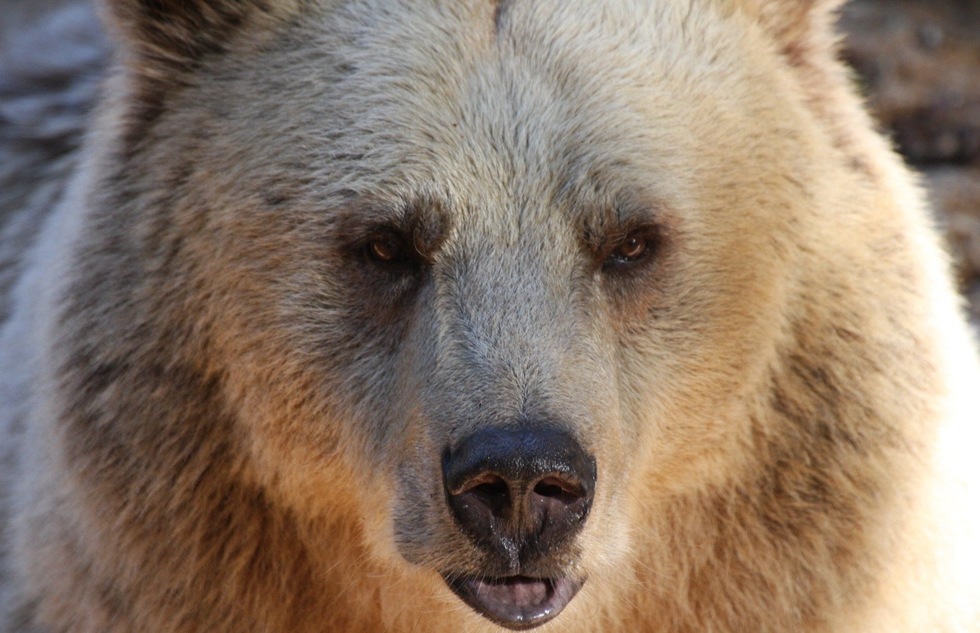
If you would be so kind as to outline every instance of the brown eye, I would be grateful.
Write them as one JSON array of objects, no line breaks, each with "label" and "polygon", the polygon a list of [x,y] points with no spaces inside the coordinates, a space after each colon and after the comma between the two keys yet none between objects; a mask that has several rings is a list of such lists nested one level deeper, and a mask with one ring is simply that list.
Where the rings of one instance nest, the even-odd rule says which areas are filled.
[{"label": "brown eye", "polygon": [[402,255],[402,248],[400,243],[393,236],[382,236],[372,239],[367,245],[367,253],[369,257],[375,261],[382,263],[389,263],[394,262],[400,259]]},{"label": "brown eye", "polygon": [[633,264],[642,260],[648,255],[652,248],[652,239],[646,235],[640,234],[629,234],[611,253],[607,259],[607,265],[617,266]]},{"label": "brown eye", "polygon": [[646,238],[635,237],[628,237],[626,241],[617,249],[616,256],[622,260],[631,261],[639,260],[648,250],[648,244]]}]

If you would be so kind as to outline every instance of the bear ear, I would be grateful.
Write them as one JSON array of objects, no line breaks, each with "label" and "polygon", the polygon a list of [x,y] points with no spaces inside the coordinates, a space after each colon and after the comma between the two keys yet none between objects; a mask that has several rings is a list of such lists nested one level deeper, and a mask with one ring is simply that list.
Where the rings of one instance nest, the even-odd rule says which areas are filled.
[{"label": "bear ear", "polygon": [[836,41],[833,26],[837,10],[846,0],[735,0],[736,5],[756,19],[767,33],[776,40],[782,50],[792,65],[805,65],[812,63],[814,56],[823,56],[832,54]]},{"label": "bear ear", "polygon": [[302,0],[104,0],[103,7],[110,28],[114,28],[122,42],[127,61],[142,71],[155,75],[168,70],[177,71],[191,69],[202,56],[220,51],[236,31],[255,21],[273,19],[291,13]]}]

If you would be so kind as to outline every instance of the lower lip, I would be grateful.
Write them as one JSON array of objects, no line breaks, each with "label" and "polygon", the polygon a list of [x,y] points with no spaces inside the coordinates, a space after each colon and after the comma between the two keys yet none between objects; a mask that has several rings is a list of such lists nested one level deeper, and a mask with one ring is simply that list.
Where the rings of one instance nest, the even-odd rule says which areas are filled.
[{"label": "lower lip", "polygon": [[515,630],[525,630],[541,625],[557,616],[577,593],[584,582],[568,578],[546,579],[517,576],[498,578],[483,578],[472,576],[456,577],[447,573],[444,578],[449,587],[467,604],[483,616],[504,627]]}]

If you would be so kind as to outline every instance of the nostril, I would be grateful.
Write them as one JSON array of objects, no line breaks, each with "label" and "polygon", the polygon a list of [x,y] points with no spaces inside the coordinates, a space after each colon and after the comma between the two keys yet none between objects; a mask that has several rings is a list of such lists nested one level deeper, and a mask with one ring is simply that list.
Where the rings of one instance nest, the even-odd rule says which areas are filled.
[{"label": "nostril", "polygon": [[457,495],[471,492],[479,488],[483,490],[490,491],[499,492],[502,487],[505,492],[507,487],[503,479],[494,473],[490,472],[485,472],[475,476],[464,480],[449,490],[450,494]]},{"label": "nostril", "polygon": [[559,497],[564,491],[559,485],[550,483],[540,482],[534,487],[534,492],[540,496],[551,497]]},{"label": "nostril", "polygon": [[580,486],[567,481],[564,481],[556,477],[546,477],[539,481],[533,488],[533,494],[538,496],[556,500],[562,503],[571,504],[585,496],[585,493]]},{"label": "nostril", "polygon": [[511,505],[509,488],[506,482],[498,476],[488,473],[472,480],[461,486],[459,491],[451,491],[451,494],[461,497],[467,497],[489,508],[496,515],[502,515]]}]

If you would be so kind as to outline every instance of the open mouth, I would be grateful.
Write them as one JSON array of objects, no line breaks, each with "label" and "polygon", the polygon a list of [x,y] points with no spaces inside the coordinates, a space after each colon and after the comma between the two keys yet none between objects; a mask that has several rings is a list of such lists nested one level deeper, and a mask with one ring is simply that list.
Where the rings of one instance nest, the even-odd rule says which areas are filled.
[{"label": "open mouth", "polygon": [[521,576],[494,578],[481,578],[469,576],[453,577],[446,575],[444,579],[449,587],[468,605],[485,617],[502,626],[516,630],[530,629],[549,621],[560,613],[582,587],[584,581],[578,581],[568,578],[532,578]]}]

